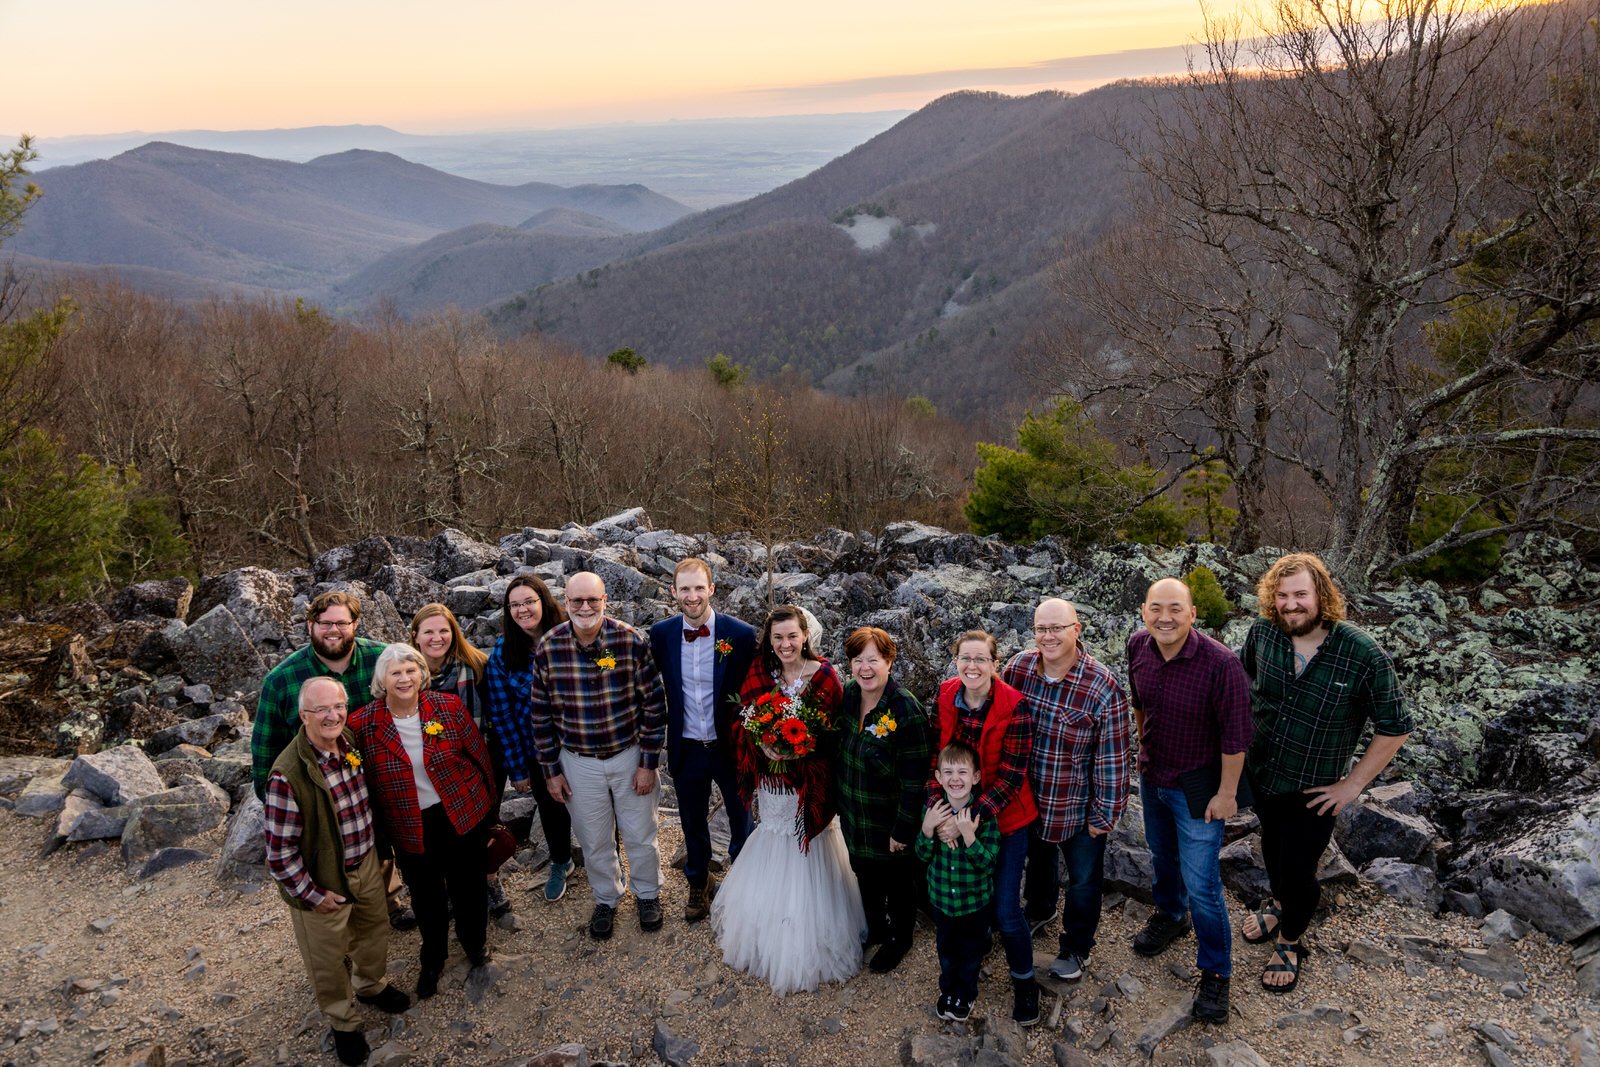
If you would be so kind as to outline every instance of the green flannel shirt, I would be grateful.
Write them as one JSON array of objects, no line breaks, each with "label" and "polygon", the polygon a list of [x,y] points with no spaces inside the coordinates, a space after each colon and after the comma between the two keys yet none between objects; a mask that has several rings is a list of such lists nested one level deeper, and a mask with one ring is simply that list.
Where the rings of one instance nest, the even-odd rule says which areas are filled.
[{"label": "green flannel shirt", "polygon": [[993,898],[1000,836],[997,821],[984,817],[979,820],[972,845],[968,846],[958,837],[956,844],[947,844],[918,832],[914,846],[918,858],[927,863],[927,883],[929,902],[942,914],[953,917],[975,913],[988,905]]},{"label": "green flannel shirt", "polygon": [[1333,783],[1345,776],[1368,719],[1379,736],[1401,736],[1411,732],[1414,724],[1391,660],[1368,634],[1346,621],[1336,622],[1303,673],[1296,677],[1293,640],[1272,622],[1259,617],[1248,632],[1239,657],[1250,680],[1255,732],[1246,762],[1257,795],[1283,794]]},{"label": "green flannel shirt", "polygon": [[274,761],[299,731],[298,695],[301,685],[313,677],[326,676],[336,678],[344,685],[350,710],[354,710],[372,701],[371,682],[378,657],[386,645],[380,641],[357,637],[348,667],[343,674],[335,673],[317,656],[309,644],[286,656],[263,678],[251,738],[253,784],[257,796],[264,799],[267,780]]},{"label": "green flannel shirt", "polygon": [[[919,833],[925,800],[924,787],[932,752],[928,721],[916,698],[891,678],[876,704],[855,729],[844,728],[836,767],[841,827],[850,855],[865,858],[888,858],[890,838],[909,845]],[[853,679],[845,683],[843,707],[846,721],[860,712],[860,687]]]}]

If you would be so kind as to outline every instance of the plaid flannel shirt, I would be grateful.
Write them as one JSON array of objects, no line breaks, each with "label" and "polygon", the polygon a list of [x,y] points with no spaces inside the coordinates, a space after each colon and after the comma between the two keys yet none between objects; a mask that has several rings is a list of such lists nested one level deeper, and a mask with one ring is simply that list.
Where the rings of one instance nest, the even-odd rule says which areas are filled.
[{"label": "plaid flannel shirt", "polygon": [[1167,660],[1147,629],[1131,634],[1126,646],[1131,705],[1144,715],[1144,730],[1138,756],[1139,769],[1159,788],[1177,788],[1182,774],[1218,763],[1222,754],[1239,755],[1248,750],[1252,732],[1249,683],[1237,658],[1225,645],[1193,629],[1183,647]]},{"label": "plaid flannel shirt", "polygon": [[[623,622],[604,616],[600,632],[591,646],[580,645],[570,622],[561,623],[546,634],[531,656],[530,700],[532,732],[539,762],[547,779],[561,774],[559,756],[562,749],[591,754],[615,753],[635,743],[639,744],[641,768],[657,768],[666,737],[665,691],[646,636]],[[608,668],[598,663],[609,654],[616,662]]]},{"label": "plaid flannel shirt", "polygon": [[1258,618],[1248,632],[1239,657],[1250,680],[1256,733],[1246,762],[1258,795],[1284,794],[1336,782],[1349,772],[1350,762],[1369,718],[1377,735],[1400,736],[1411,733],[1414,723],[1391,660],[1368,634],[1347,621],[1336,622],[1303,672],[1296,677],[1293,640],[1269,619]]},{"label": "plaid flannel shirt", "polygon": [[[909,844],[919,833],[924,807],[923,780],[933,750],[926,716],[914,696],[891,678],[874,708],[856,725],[848,721],[859,716],[860,686],[853,680],[845,682],[838,768],[840,823],[850,855],[879,858],[890,856],[889,839]],[[871,730],[887,714],[896,726],[880,738]]]},{"label": "plaid flannel shirt", "polygon": [[499,744],[507,776],[512,782],[530,779],[536,757],[531,728],[529,699],[532,681],[531,652],[529,665],[519,670],[512,669],[506,662],[504,655],[505,641],[502,637],[491,652],[485,671],[485,684],[487,700],[486,716]]},{"label": "plaid flannel shirt", "polygon": [[291,653],[276,665],[263,679],[251,736],[252,774],[255,793],[264,800],[267,778],[273,763],[301,727],[298,709],[298,692],[304,682],[315,677],[331,677],[343,683],[351,713],[372,699],[370,686],[377,659],[385,646],[383,642],[356,637],[350,661],[344,674],[335,673],[317,656],[309,644]]},{"label": "plaid flannel shirt", "polygon": [[1077,665],[1064,677],[1052,683],[1044,676],[1037,649],[1015,655],[1007,664],[1001,677],[1024,694],[1033,715],[1034,736],[1029,780],[1039,813],[1037,832],[1042,841],[1062,842],[1086,827],[1110,832],[1126,808],[1129,788],[1130,713],[1126,697],[1112,673],[1080,646]]},{"label": "plaid flannel shirt", "polygon": [[945,915],[954,917],[975,913],[988,905],[993,898],[1000,836],[997,820],[987,816],[980,816],[973,843],[968,847],[959,837],[955,843],[946,843],[918,832],[914,845],[916,854],[927,866],[927,889],[930,904]]},{"label": "plaid flannel shirt", "polygon": [[[488,816],[493,805],[494,778],[487,746],[462,705],[452,694],[426,690],[420,692],[418,714],[423,730],[424,770],[457,834],[466,834]],[[389,842],[398,849],[414,855],[424,853],[424,833],[413,767],[385,700],[379,698],[352,715],[349,725],[364,755],[371,797]],[[438,722],[440,731],[430,735],[429,726]]]},{"label": "plaid flannel shirt", "polygon": [[[272,876],[291,894],[314,909],[327,895],[309,876],[300,848],[303,825],[301,812],[288,781],[281,772],[269,773],[264,792],[264,833],[266,844],[266,864]],[[318,751],[318,765],[329,787],[339,828],[341,846],[346,869],[353,869],[374,846],[374,822],[367,789],[361,769],[349,765],[346,756],[353,750],[346,737],[341,736],[336,754],[326,756]]]}]

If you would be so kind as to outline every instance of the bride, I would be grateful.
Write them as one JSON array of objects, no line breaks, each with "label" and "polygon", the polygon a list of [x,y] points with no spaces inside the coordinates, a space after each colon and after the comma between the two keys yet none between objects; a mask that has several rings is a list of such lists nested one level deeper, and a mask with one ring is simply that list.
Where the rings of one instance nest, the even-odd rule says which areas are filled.
[{"label": "bride", "polygon": [[[746,803],[751,801],[759,821],[712,902],[711,919],[727,964],[768,982],[779,995],[849,978],[860,968],[865,919],[858,888],[835,815],[834,772],[835,735],[824,734],[813,751],[801,758],[781,759],[772,747],[760,744],[736,720],[731,745]],[[826,713],[836,730],[844,691],[837,671],[811,649],[807,612],[787,605],[769,613],[760,635],[758,653],[741,690],[740,699],[746,708],[777,690]]]}]

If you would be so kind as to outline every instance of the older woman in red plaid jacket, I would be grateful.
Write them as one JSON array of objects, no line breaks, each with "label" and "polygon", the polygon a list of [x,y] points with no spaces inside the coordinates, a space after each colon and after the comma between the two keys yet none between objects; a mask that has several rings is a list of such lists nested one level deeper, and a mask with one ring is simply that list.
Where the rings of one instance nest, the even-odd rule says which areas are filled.
[{"label": "older woman in red plaid jacket", "polygon": [[488,748],[462,702],[453,694],[426,689],[430,678],[426,657],[412,646],[397,642],[384,648],[375,667],[372,685],[374,700],[349,717],[362,756],[369,790],[380,825],[391,844],[410,891],[422,937],[417,997],[434,996],[446,961],[449,924],[453,909],[458,940],[474,968],[487,963],[487,906],[484,859],[489,831],[494,821],[494,775]]}]

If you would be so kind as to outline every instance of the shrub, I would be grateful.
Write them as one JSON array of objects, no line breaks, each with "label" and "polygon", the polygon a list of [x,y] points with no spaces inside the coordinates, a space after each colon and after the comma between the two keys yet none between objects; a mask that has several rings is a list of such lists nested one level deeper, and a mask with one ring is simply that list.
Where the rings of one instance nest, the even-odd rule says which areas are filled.
[{"label": "shrub", "polygon": [[1188,573],[1184,579],[1191,592],[1199,621],[1209,629],[1221,629],[1235,609],[1224,592],[1214,572],[1203,564]]}]

